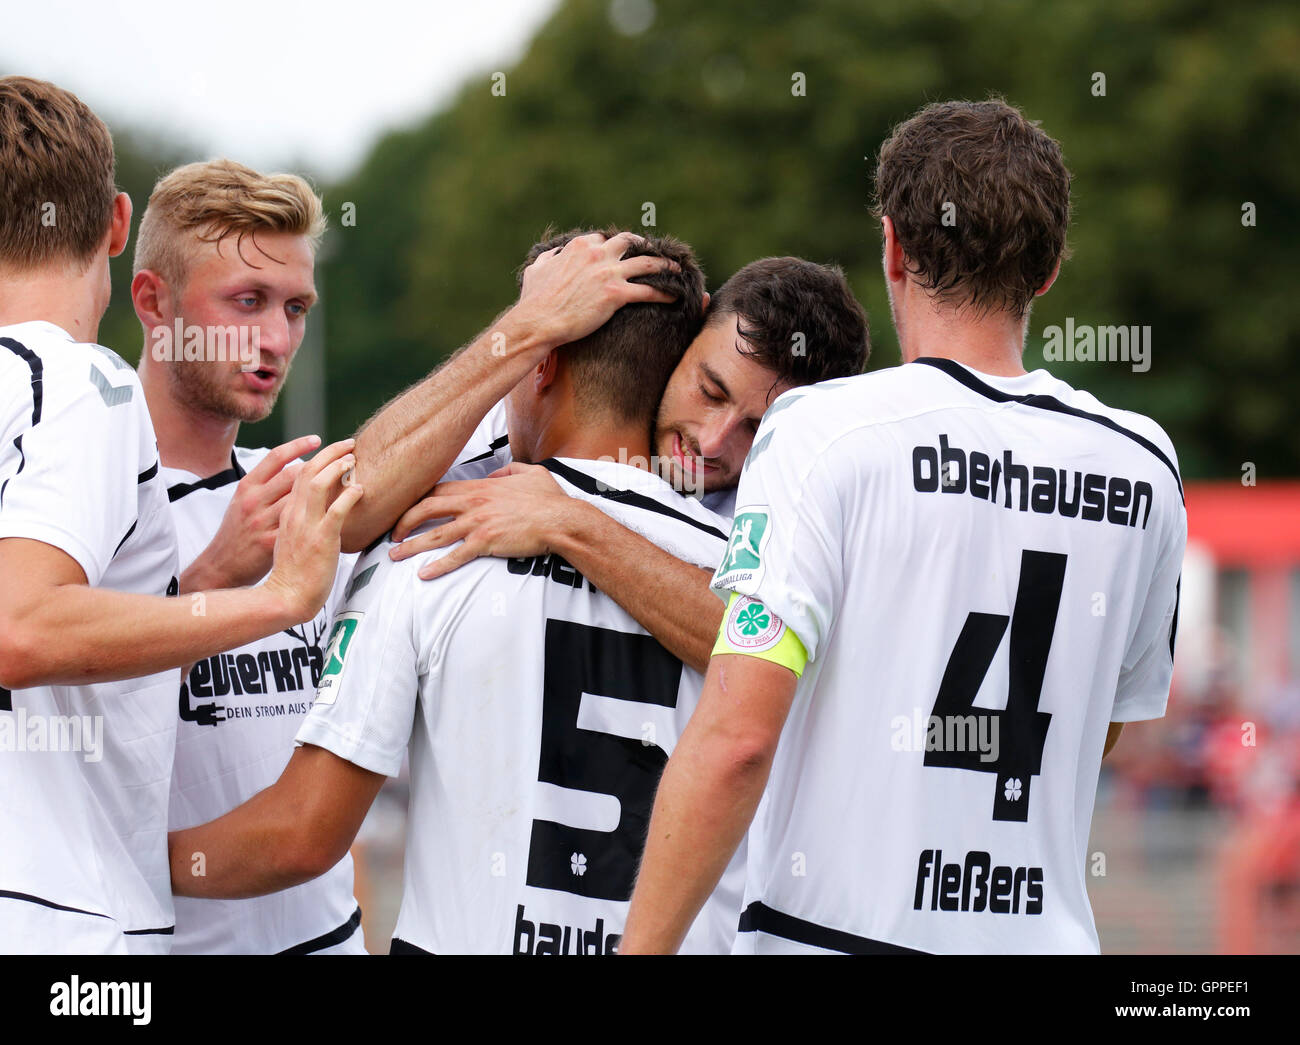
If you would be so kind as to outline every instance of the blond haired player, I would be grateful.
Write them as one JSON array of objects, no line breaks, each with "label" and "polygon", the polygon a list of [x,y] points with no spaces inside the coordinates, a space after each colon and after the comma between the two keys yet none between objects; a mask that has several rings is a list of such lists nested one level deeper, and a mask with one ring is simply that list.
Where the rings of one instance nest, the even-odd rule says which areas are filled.
[{"label": "blond haired player", "polygon": [[361,495],[359,486],[340,493],[340,477],[351,464],[350,442],[329,447],[303,468],[282,510],[273,570],[260,586],[204,593],[201,614],[190,599],[165,598],[179,587],[176,542],[148,412],[135,373],[114,352],[93,342],[110,293],[108,260],[126,247],[131,200],[115,189],[113,144],[106,127],[78,98],[51,84],[23,77],[0,77],[0,579],[0,934],[0,952],[158,953],[168,949],[173,929],[166,847],[167,804],[175,731],[176,668],[227,647],[298,625],[318,612],[334,580],[342,521]]},{"label": "blond haired player", "polygon": [[[292,174],[263,174],[225,158],[179,167],[156,184],[141,222],[133,269],[132,298],[145,335],[138,372],[158,438],[158,449],[179,543],[182,586],[255,584],[269,567],[279,512],[309,441],[301,438],[272,450],[236,446],[240,425],[269,416],[305,333],[308,312],[315,302],[314,255],[326,225],[320,200],[306,181]],[[344,555],[332,592],[314,619],[194,662],[181,684],[169,822],[174,830],[219,816],[274,781],[286,763],[321,670],[323,639],[355,559]],[[313,882],[266,898],[225,901],[176,900],[175,953],[364,953],[350,854]]]}]

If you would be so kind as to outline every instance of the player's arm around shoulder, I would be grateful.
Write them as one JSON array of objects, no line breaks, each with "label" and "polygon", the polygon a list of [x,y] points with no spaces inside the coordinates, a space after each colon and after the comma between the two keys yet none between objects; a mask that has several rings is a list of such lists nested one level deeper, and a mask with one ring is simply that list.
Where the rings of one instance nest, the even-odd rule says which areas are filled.
[{"label": "player's arm around shoulder", "polygon": [[632,280],[678,264],[667,259],[644,255],[622,258],[636,236],[625,232],[607,239],[598,233],[580,236],[536,259],[524,272],[519,300],[474,341],[431,375],[388,405],[358,433],[358,481],[374,487],[374,494],[345,525],[343,550],[357,551],[386,529],[446,472],[482,417],[535,365],[551,351],[581,339],[604,324],[621,305],[636,302],[669,302],[671,296],[645,283]]},{"label": "player's arm around shoulder", "polygon": [[[0,541],[0,574],[19,581],[0,587],[0,684],[10,689],[47,684],[79,684],[135,677],[166,670],[293,626],[313,617],[324,603],[333,584],[339,553],[339,529],[350,508],[362,496],[360,487],[338,492],[341,473],[350,465],[349,441],[328,446],[301,471],[281,518],[272,572],[257,588],[202,593],[202,613],[194,613],[192,601],[163,598],[164,579],[154,595],[95,587],[101,575],[86,568],[56,537],[6,537]],[[120,489],[108,495],[122,497]]]},{"label": "player's arm around shoulder", "polygon": [[[447,553],[422,565],[419,575],[428,581],[448,574],[475,558],[485,556],[517,558],[557,553],[637,619],[662,645],[694,670],[704,673],[721,618],[721,608],[708,590],[712,570],[681,560],[583,499],[567,495],[544,466],[514,463],[485,479],[442,483],[401,518],[393,532],[392,558],[404,561],[429,550],[449,548]],[[412,533],[430,520],[451,520],[422,532]]]}]

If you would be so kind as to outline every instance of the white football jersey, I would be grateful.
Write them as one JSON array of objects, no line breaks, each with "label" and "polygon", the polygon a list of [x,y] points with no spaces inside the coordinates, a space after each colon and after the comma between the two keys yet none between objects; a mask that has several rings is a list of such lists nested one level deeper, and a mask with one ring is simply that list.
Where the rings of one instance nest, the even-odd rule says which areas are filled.
[{"label": "white football jersey", "polygon": [[753,596],[786,622],[810,654],[749,838],[749,870],[737,952],[872,951],[904,948],[928,952],[1097,952],[1099,947],[1084,879],[1087,842],[1107,724],[1160,717],[1168,696],[1186,518],[1174,449],[1160,427],[1142,415],[1111,409],[1040,370],[1017,378],[984,376],[948,360],[922,359],[908,365],[788,392],[767,411],[743,473],[728,555],[714,577],[715,591]]},{"label": "white football jersey", "polygon": [[[170,805],[170,828],[179,830],[219,818],[277,780],[293,752],[295,735],[314,697],[323,664],[322,645],[357,556],[342,555],[336,583],[324,607],[312,621],[194,663],[180,686],[179,713]],[[176,925],[173,954],[245,953],[366,953],[353,888],[353,865],[350,853],[324,875],[304,884],[265,896],[234,900],[175,897]],[[230,468],[204,478],[179,469],[162,468],[178,535],[182,572],[207,547],[219,528],[239,480],[265,457],[269,450],[234,448]]]},{"label": "white football jersey", "polygon": [[[488,412],[442,481],[460,480],[484,478],[496,470],[509,464],[512,460],[507,431],[507,423],[504,401],[500,401]],[[737,488],[731,487],[706,493],[698,499],[710,512],[721,519],[725,525],[729,525],[734,511]]]},{"label": "white football jersey", "polygon": [[[433,582],[419,580],[418,569],[447,548],[394,564],[385,542],[358,562],[347,601],[335,620],[318,697],[297,737],[374,772],[396,776],[409,745],[411,793],[403,896],[394,943],[437,953],[609,953],[618,947],[660,773],[698,699],[703,677],[683,666],[613,601],[558,555],[519,559],[478,559]],[[724,551],[725,535],[718,518],[646,471],[611,462],[554,459],[545,463],[568,494],[585,499],[681,559],[712,569]],[[727,951],[737,928],[744,855],[737,857],[688,937],[688,950]]]},{"label": "white football jersey", "polygon": [[[107,953],[166,953],[173,925],[167,845],[167,794],[175,737],[175,690],[179,673],[175,669],[142,678],[90,685],[38,686],[0,694],[0,952]],[[38,540],[63,550],[81,566],[91,586],[158,596],[177,592],[177,540],[159,470],[155,435],[136,373],[123,359],[102,346],[80,343],[52,323],[30,322],[0,328],[0,537]]]}]

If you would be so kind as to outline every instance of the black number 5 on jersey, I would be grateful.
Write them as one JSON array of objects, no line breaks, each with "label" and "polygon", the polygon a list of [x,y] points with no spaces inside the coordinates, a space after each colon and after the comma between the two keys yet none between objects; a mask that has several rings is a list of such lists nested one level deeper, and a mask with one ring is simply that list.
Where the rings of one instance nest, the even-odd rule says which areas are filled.
[{"label": "black number 5 on jersey", "polygon": [[539,781],[564,788],[613,795],[622,807],[618,826],[609,832],[581,829],[547,820],[533,820],[526,884],[600,899],[625,900],[630,897],[649,822],[655,791],[668,756],[662,748],[642,741],[580,728],[577,722],[583,693],[671,708],[676,706],[682,665],[652,637],[552,619],[546,625],[543,711]]}]

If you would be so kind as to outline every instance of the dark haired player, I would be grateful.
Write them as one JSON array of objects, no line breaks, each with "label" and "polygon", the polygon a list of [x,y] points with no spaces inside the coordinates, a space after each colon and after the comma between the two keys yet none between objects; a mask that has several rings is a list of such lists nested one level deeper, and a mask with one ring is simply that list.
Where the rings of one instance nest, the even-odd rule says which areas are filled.
[{"label": "dark haired player", "polygon": [[[762,415],[781,391],[815,382],[860,373],[870,352],[867,319],[839,269],[789,256],[754,261],[734,274],[710,300],[705,323],[668,380],[655,418],[651,467],[676,489],[701,497],[703,504],[729,523],[735,500],[735,485]],[[511,462],[502,408],[490,409],[460,459],[476,461],[479,477],[503,468],[505,477],[443,484],[401,518],[392,535],[399,542],[426,521],[453,516],[455,520],[405,540],[390,553],[397,559],[455,544],[448,554],[424,566],[421,576],[439,577],[477,556],[560,555],[611,596],[686,664],[704,671],[721,617],[721,606],[708,590],[708,577],[588,503],[565,496],[545,469]],[[358,468],[377,459],[363,430],[358,441]],[[379,457],[380,470],[394,468]]]},{"label": "dark haired player", "polygon": [[[882,148],[877,176],[887,284],[905,366],[787,393],[768,410],[742,477],[729,550],[712,583],[730,601],[700,704],[663,775],[624,941],[623,952],[673,951],[748,828],[747,883],[736,952],[1096,952],[1099,947],[1082,871],[1100,762],[1125,721],[1160,717],[1168,698],[1186,517],[1173,447],[1159,426],[1144,416],[1112,409],[1021,361],[1029,306],[1055,279],[1064,250],[1071,182],[1057,143],[1008,104],[992,102],[930,105],[898,128]],[[940,728],[917,739],[905,727],[920,715]],[[945,202],[956,202],[957,224],[942,222]]]},{"label": "dark haired player", "polygon": [[[409,746],[412,798],[403,899],[394,952],[607,953],[617,947],[657,777],[698,696],[701,679],[650,637],[626,612],[561,559],[485,559],[429,585],[418,578],[421,559],[394,563],[382,542],[358,562],[331,637],[317,698],[298,735],[301,743],[278,782],[219,820],[172,835],[173,882],[178,894],[245,896],[285,888],[320,874],[345,852],[385,775],[396,775]],[[550,353],[512,389],[505,403],[511,450],[518,460],[543,463],[570,494],[598,506],[697,568],[717,564],[726,540],[716,516],[647,470],[609,460],[623,451],[645,462],[660,389],[701,326],[704,279],[687,248],[669,239],[651,239],[633,249],[673,259],[677,268],[648,278],[674,302],[621,310],[592,335]],[[729,946],[739,912],[739,865],[691,937],[694,949],[717,951]],[[208,854],[203,878],[187,873],[194,852]]]}]

